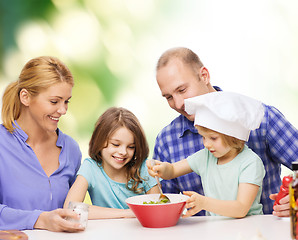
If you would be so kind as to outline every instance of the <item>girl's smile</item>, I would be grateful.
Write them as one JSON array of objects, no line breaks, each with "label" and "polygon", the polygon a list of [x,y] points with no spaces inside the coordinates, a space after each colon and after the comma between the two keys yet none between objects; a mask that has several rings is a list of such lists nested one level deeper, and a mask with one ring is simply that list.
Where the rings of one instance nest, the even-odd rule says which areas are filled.
[{"label": "girl's smile", "polygon": [[117,161],[121,163],[125,161],[127,159],[122,157],[113,156],[113,158]]},{"label": "girl's smile", "polygon": [[124,166],[129,162],[130,162],[135,152],[135,146],[134,137],[131,131],[124,127],[120,127],[112,134],[107,143],[107,147],[103,148],[101,152],[102,158],[102,164],[105,171],[109,176],[109,177],[113,179],[113,176],[120,175],[119,171],[125,172]]}]

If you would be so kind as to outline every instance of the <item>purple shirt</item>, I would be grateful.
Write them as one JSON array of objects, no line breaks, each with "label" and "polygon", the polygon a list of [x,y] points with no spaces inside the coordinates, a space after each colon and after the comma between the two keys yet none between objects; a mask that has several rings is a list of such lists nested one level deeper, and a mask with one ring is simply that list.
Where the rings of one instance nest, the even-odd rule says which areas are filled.
[{"label": "purple shirt", "polygon": [[77,143],[70,137],[64,134],[57,128],[58,137],[56,145],[61,148],[59,159],[59,168],[48,178],[32,148],[26,142],[28,135],[18,127],[11,135],[1,123],[0,128],[0,230],[5,229],[32,229],[39,215],[44,211],[50,211],[58,208],[62,208],[67,194],[70,187],[73,183],[81,162],[81,152]]}]

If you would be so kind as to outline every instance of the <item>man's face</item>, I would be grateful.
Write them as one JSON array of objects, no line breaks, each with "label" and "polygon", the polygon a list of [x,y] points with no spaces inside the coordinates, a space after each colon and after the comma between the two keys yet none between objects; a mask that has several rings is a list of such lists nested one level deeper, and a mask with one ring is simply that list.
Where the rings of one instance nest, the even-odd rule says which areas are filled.
[{"label": "man's face", "polygon": [[[193,67],[183,64],[179,59],[175,59],[170,61],[167,65],[159,69],[156,74],[157,82],[161,91],[162,96],[166,98],[170,107],[186,117],[189,121],[194,121],[194,115],[189,115],[185,112],[184,107],[184,99],[193,97],[208,93],[209,91],[208,87],[209,81],[205,81],[200,78],[198,74],[196,74],[192,68]],[[207,71],[208,70],[203,67],[197,71],[200,72],[203,68]]]}]

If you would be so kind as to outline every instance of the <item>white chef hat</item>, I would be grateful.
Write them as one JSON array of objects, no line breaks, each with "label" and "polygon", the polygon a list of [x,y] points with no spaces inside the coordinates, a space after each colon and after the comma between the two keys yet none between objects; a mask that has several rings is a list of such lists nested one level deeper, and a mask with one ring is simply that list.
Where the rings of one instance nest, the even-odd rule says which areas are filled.
[{"label": "white chef hat", "polygon": [[247,141],[249,137],[250,131],[259,128],[264,115],[264,109],[263,104],[259,101],[243,95],[230,92],[221,91],[217,92],[214,92],[191,98],[185,100],[185,111],[191,115],[195,115],[194,125],[199,125],[223,134],[234,137],[241,140]]}]

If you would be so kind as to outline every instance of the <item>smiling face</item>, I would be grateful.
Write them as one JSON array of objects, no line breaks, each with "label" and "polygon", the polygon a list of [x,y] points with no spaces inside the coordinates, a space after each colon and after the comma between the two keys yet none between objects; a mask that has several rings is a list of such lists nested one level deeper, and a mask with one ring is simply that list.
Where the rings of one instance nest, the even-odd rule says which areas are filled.
[{"label": "smiling face", "polygon": [[120,127],[114,132],[108,140],[106,147],[101,150],[102,162],[103,167],[105,171],[110,177],[115,176],[115,173],[119,174],[119,171],[123,173],[126,171],[124,167],[128,162],[130,162],[135,152],[135,141],[132,132],[125,127]]},{"label": "smiling face", "polygon": [[209,79],[209,75],[208,70],[204,67],[198,69],[198,73],[195,72],[193,68],[189,65],[184,64],[181,60],[177,59],[173,59],[166,65],[157,70],[156,78],[163,97],[165,97],[170,107],[175,110],[179,113],[183,115],[191,121],[194,121],[194,115],[189,115],[185,112],[184,107],[184,99],[193,97],[208,93],[215,90],[210,86]]},{"label": "smiling face", "polygon": [[26,124],[29,124],[31,128],[35,128],[38,130],[54,132],[57,128],[60,117],[66,114],[68,108],[68,104],[71,97],[72,91],[72,85],[66,82],[62,82],[53,85],[41,92],[36,96],[32,96],[24,89],[21,90],[20,95],[22,99],[22,103],[25,105],[24,110],[21,114],[26,114]]}]

